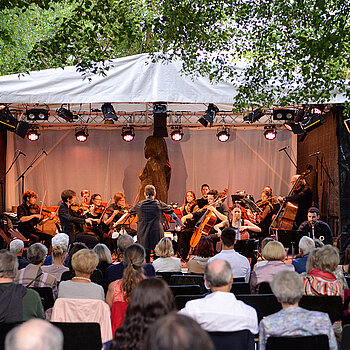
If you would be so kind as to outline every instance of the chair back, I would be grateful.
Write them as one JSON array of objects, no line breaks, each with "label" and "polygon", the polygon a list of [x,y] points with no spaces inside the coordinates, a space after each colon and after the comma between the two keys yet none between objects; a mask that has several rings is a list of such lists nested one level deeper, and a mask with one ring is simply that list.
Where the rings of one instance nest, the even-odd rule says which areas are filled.
[{"label": "chair back", "polygon": [[101,350],[102,346],[100,326],[98,323],[64,322],[52,322],[53,325],[57,327],[62,331],[64,338],[64,343],[63,350],[74,350],[78,349],[91,350]]},{"label": "chair back", "polygon": [[53,291],[51,287],[31,287],[31,289],[35,290],[39,295],[40,297],[45,311],[50,308],[52,308],[54,304]]},{"label": "chair back", "polygon": [[266,350],[296,350],[294,349],[303,350],[329,350],[329,341],[327,335],[311,335],[313,336],[289,337],[268,337],[266,345]]},{"label": "chair back", "polygon": [[234,283],[237,282],[245,282],[245,277],[234,277],[234,281],[233,279]]},{"label": "chair back", "polygon": [[199,299],[205,297],[205,295],[176,295],[175,298],[175,303],[178,311],[185,307],[186,303],[191,300]]},{"label": "chair back", "polygon": [[169,285],[170,288],[173,293],[174,297],[175,297],[178,295],[197,295],[201,294],[201,289],[199,285],[178,285],[172,286],[174,285]]},{"label": "chair back", "polygon": [[350,324],[345,324],[347,325],[343,326],[342,336],[340,346],[340,350],[346,350],[350,349]]},{"label": "chair back", "polygon": [[204,283],[204,279],[203,275],[198,275],[194,274],[190,275],[183,275],[175,274],[177,275],[172,275],[170,278],[170,285],[199,285],[201,289],[201,294],[207,293],[208,291]]},{"label": "chair back", "polygon": [[158,276],[161,276],[169,285],[170,283],[170,279],[172,275],[180,275],[183,273],[179,272],[156,272],[157,277]]},{"label": "chair back", "polygon": [[0,323],[0,350],[4,350],[5,348],[5,340],[6,336],[8,333],[10,331],[15,327],[21,324],[23,322],[15,322],[11,323]]},{"label": "chair back", "polygon": [[250,287],[249,283],[245,282],[233,282],[232,285],[231,289],[231,293],[236,294],[234,295],[243,294],[251,294]]},{"label": "chair back", "polygon": [[258,285],[258,294],[273,294],[272,290],[271,289],[270,284],[267,282],[263,282]]},{"label": "chair back", "polygon": [[228,332],[208,332],[210,337],[214,344],[215,350],[254,350],[255,348],[254,337],[249,330],[240,330],[242,331]]}]

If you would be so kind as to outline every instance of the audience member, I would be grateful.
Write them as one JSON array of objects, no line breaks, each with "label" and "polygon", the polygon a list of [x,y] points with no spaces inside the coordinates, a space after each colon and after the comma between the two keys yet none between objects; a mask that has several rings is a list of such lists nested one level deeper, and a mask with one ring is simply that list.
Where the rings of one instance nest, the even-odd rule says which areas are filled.
[{"label": "audience member", "polygon": [[[112,282],[123,278],[124,267],[124,261],[119,262],[121,263],[114,264],[108,267],[106,271],[106,279],[108,286]],[[119,237],[117,241],[117,246],[119,251],[124,258],[124,253],[127,247],[135,243],[133,239],[129,234],[124,234]],[[143,274],[148,277],[155,276],[155,271],[153,265],[149,263],[146,263],[143,268]]]},{"label": "audience member", "polygon": [[[268,243],[272,241],[274,241],[274,239],[270,237],[266,237],[262,240],[261,245],[261,254],[264,248],[267,244]],[[264,258],[262,255],[263,260],[258,262],[253,266],[255,267],[265,265],[268,261],[264,259]]]},{"label": "audience member", "polygon": [[18,239],[15,239],[11,241],[9,247],[10,252],[12,252],[15,254],[16,254],[18,262],[18,270],[19,270],[25,267],[29,264],[28,260],[22,258],[23,253],[24,249],[24,244],[22,240]]},{"label": "audience member", "polygon": [[109,249],[105,244],[101,243],[98,243],[93,249],[93,251],[97,254],[99,261],[97,268],[101,271],[104,279],[105,280],[106,275],[106,271],[109,266],[111,266],[112,262],[112,258],[111,253]]},{"label": "audience member", "polygon": [[7,334],[5,342],[5,349],[8,350],[55,350],[63,350],[63,336],[62,331],[48,322],[43,320],[31,320],[13,329]]},{"label": "audience member", "polygon": [[18,262],[15,254],[3,249],[4,250],[0,250],[0,322],[7,322],[5,323],[25,321],[34,318],[40,318],[44,319],[45,317],[43,306],[39,294],[32,289],[27,289],[22,285],[13,283],[14,278],[16,275],[18,266]]},{"label": "audience member", "polygon": [[69,268],[63,265],[64,262],[67,256],[67,251],[65,246],[63,245],[58,245],[54,246],[52,251],[53,263],[50,265],[42,266],[43,271],[52,275],[59,281],[61,280],[61,276],[65,271],[69,271]]},{"label": "audience member", "polygon": [[162,238],[158,243],[155,248],[155,253],[158,258],[152,262],[154,268],[156,272],[181,272],[181,259],[179,258],[173,257],[174,253],[172,242],[167,238]]},{"label": "audience member", "polygon": [[82,249],[77,252],[72,256],[72,260],[71,262],[75,275],[71,280],[66,281],[62,281],[59,286],[58,297],[63,298],[96,299],[105,300],[105,296],[103,288],[99,285],[92,282],[90,278],[96,267],[98,263],[98,259],[97,255],[94,251],[87,249]]},{"label": "audience member", "polygon": [[237,300],[234,294],[230,292],[233,280],[233,276],[229,262],[219,259],[215,259],[206,265],[204,277],[207,285],[210,289],[212,293],[201,299],[198,299],[187,302],[184,308],[178,312],[191,317],[199,323],[203,329],[212,332],[216,331],[225,332],[239,331],[247,329],[253,334],[258,334],[258,321],[255,309],[247,305],[243,302]]},{"label": "audience member", "polygon": [[114,342],[109,349],[128,350],[128,349],[137,350],[144,349],[145,335],[150,326],[161,317],[175,310],[174,298],[172,293],[166,282],[160,279],[154,278],[151,278],[140,281],[137,285],[132,293],[131,300],[126,312],[123,325],[116,330]]},{"label": "audience member", "polygon": [[235,241],[236,233],[235,229],[230,227],[223,229],[220,237],[222,244],[222,251],[207,261],[210,262],[216,259],[221,259],[227,261],[231,266],[232,272],[234,277],[241,278],[245,278],[245,282],[248,282],[250,277],[250,263],[246,257],[238,253],[234,249],[234,245]]},{"label": "audience member", "polygon": [[214,249],[212,244],[206,236],[202,236],[197,246],[196,245],[195,255],[187,262],[188,273],[199,274],[204,274],[205,266],[209,259],[210,258],[214,255]]},{"label": "audience member", "polygon": [[299,244],[299,252],[301,256],[300,258],[297,258],[292,261],[292,263],[294,267],[296,272],[300,274],[301,273],[306,272],[306,265],[309,254],[315,247],[315,243],[314,240],[306,236],[304,236],[300,239]]},{"label": "audience member", "polygon": [[289,270],[294,271],[294,266],[290,264],[286,264],[282,261],[286,258],[286,252],[284,248],[283,244],[277,241],[273,241],[267,243],[262,252],[263,256],[268,262],[263,265],[257,266],[253,269],[250,282],[252,294],[257,294],[259,287],[259,285],[264,282],[271,282],[273,275],[277,272],[283,270]]},{"label": "audience member", "polygon": [[338,349],[334,333],[328,314],[316,311],[312,311],[306,310],[298,306],[303,293],[303,283],[300,276],[296,272],[284,270],[275,274],[271,283],[271,287],[274,294],[282,306],[282,310],[269,316],[263,318],[260,323],[259,330],[259,350],[265,350],[267,339],[271,336],[308,336],[322,334],[327,335],[329,340],[329,349],[334,350]]},{"label": "audience member", "polygon": [[42,271],[41,267],[46,257],[48,250],[43,244],[39,243],[35,243],[29,247],[27,251],[27,256],[29,263],[26,267],[18,271],[15,278],[15,283],[21,284],[27,287],[48,287],[52,288],[54,297],[58,296],[57,295],[57,281],[55,277],[47,273]]},{"label": "audience member", "polygon": [[150,327],[147,336],[145,350],[215,350],[214,346],[207,332],[202,329],[199,324],[189,317],[180,314],[172,313],[161,318]]},{"label": "audience member", "polygon": [[[69,236],[65,233],[57,233],[52,239],[51,243],[52,247],[52,251],[55,247],[59,246],[63,247],[64,251],[68,251],[69,241]],[[48,255],[45,260],[43,266],[50,265],[54,262],[53,261],[52,255]],[[63,265],[67,266],[68,262],[68,255],[67,255]]]}]

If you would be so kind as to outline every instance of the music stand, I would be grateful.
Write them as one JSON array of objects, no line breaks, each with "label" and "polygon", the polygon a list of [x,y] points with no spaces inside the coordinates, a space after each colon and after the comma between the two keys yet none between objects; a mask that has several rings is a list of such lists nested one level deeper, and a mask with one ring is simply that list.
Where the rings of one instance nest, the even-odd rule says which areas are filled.
[{"label": "music stand", "polygon": [[294,249],[299,249],[299,243],[300,239],[306,234],[304,232],[292,230],[284,230],[278,229],[280,230],[276,230],[276,240],[282,243],[285,248],[290,248],[292,253],[292,259],[294,256]]},{"label": "music stand", "polygon": [[137,223],[138,219],[137,215],[130,215],[129,213],[125,213],[114,225],[114,226],[121,225],[127,225],[129,226],[133,225]]},{"label": "music stand", "polygon": [[242,240],[237,240],[234,246],[235,251],[236,251],[244,256],[248,258],[252,258],[255,256],[255,252],[257,249],[257,241],[253,239],[244,239]]}]

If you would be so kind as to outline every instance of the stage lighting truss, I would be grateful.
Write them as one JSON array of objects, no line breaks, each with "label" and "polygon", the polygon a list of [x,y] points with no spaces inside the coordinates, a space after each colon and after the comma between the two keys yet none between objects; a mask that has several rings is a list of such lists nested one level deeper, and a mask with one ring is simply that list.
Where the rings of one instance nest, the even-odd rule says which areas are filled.
[{"label": "stage lighting truss", "polygon": [[113,120],[117,121],[119,117],[117,116],[113,106],[111,103],[104,103],[101,107],[102,112],[105,120]]},{"label": "stage lighting truss", "polygon": [[134,127],[132,126],[125,126],[122,128],[122,132],[121,135],[123,140],[127,142],[132,142],[135,136]]},{"label": "stage lighting truss", "polygon": [[75,134],[76,140],[80,142],[84,142],[87,141],[88,136],[89,136],[87,127],[78,127],[77,129],[76,127]]},{"label": "stage lighting truss", "polygon": [[225,142],[229,140],[230,135],[229,128],[227,127],[217,128],[217,133],[216,135],[219,141],[221,142]]},{"label": "stage lighting truss", "polygon": [[264,133],[264,137],[268,140],[274,140],[276,138],[277,134],[276,128],[274,126],[268,125],[270,126],[265,126],[264,129],[265,130]]},{"label": "stage lighting truss", "polygon": [[218,107],[215,105],[211,103],[209,104],[204,116],[198,119],[199,123],[200,123],[205,127],[209,126],[208,125],[212,126],[216,115],[219,111]]},{"label": "stage lighting truss", "polygon": [[49,110],[41,108],[34,108],[30,109],[26,109],[26,112],[27,120],[32,121],[37,121],[48,120],[50,115]]},{"label": "stage lighting truss", "polygon": [[27,138],[31,141],[37,141],[39,139],[40,133],[38,127],[33,126],[33,127],[30,128],[27,133]]},{"label": "stage lighting truss", "polygon": [[173,141],[181,141],[184,135],[182,126],[172,126],[171,129],[171,137]]}]

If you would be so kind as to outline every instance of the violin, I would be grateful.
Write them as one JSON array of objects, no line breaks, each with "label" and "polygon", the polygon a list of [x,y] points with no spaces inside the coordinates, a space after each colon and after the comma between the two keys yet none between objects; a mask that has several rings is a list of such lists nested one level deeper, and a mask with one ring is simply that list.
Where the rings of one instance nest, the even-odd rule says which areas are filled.
[{"label": "violin", "polygon": [[79,217],[83,216],[88,212],[90,211],[90,205],[89,205],[85,203],[81,203],[79,204],[75,202],[73,202],[69,207],[69,208],[74,215],[75,216],[79,216]]},{"label": "violin", "polygon": [[47,217],[48,216],[52,215],[52,212],[46,209],[41,208],[39,205],[35,204],[31,204],[29,207],[29,210],[31,214],[41,214],[42,218],[39,220],[43,220],[45,218],[45,214],[44,216],[45,213]]}]

